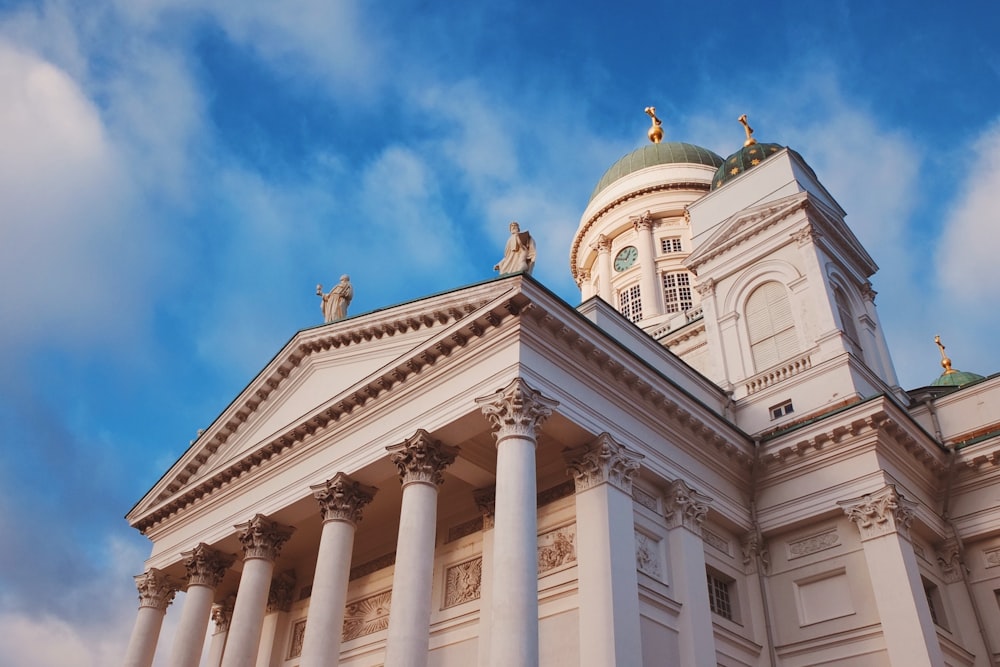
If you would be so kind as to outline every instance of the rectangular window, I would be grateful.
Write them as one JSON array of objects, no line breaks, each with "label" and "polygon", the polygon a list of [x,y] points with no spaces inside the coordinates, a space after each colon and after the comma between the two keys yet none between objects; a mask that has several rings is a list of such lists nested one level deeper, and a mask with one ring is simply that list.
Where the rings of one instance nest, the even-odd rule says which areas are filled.
[{"label": "rectangular window", "polygon": [[948,630],[948,625],[944,614],[943,603],[940,592],[937,586],[925,578],[921,577],[925,595],[933,623],[943,629]]},{"label": "rectangular window", "polygon": [[661,251],[663,254],[676,253],[682,252],[683,248],[681,240],[679,237],[667,237],[665,238],[661,238]]},{"label": "rectangular window", "polygon": [[639,322],[642,318],[642,312],[640,286],[637,284],[623,290],[619,294],[619,311],[632,322]]},{"label": "rectangular window", "polygon": [[780,404],[771,407],[769,410],[772,420],[776,420],[793,412],[794,410],[791,399]]},{"label": "rectangular window", "polygon": [[664,297],[665,313],[685,312],[693,307],[693,301],[690,274],[686,272],[674,272],[663,274],[662,278]]},{"label": "rectangular window", "polygon": [[712,612],[729,620],[733,620],[733,608],[732,604],[731,587],[734,581],[725,579],[720,575],[710,571],[707,574],[707,579],[710,608]]}]

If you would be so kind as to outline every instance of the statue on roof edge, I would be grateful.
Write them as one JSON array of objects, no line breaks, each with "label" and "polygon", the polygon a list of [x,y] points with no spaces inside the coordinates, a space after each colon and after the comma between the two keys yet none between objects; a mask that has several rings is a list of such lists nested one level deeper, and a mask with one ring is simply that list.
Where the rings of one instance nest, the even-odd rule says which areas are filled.
[{"label": "statue on roof edge", "polygon": [[499,272],[501,276],[523,272],[530,275],[536,260],[536,247],[533,239],[528,231],[520,231],[519,222],[512,221],[509,226],[511,235],[506,244],[503,258],[494,266],[494,270]]},{"label": "statue on roof edge", "polygon": [[324,317],[324,324],[344,319],[347,315],[347,309],[353,297],[353,288],[349,279],[349,275],[341,275],[340,282],[331,289],[329,293],[324,294],[322,284],[317,284],[316,294],[322,298],[321,307]]}]

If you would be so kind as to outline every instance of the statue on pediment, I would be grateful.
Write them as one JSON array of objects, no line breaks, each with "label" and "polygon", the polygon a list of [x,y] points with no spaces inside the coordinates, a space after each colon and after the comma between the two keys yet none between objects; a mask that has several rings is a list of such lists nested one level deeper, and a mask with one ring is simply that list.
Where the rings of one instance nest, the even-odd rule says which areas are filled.
[{"label": "statue on pediment", "polygon": [[324,294],[322,285],[317,283],[316,294],[322,298],[321,307],[324,317],[324,322],[328,323],[344,319],[347,315],[347,309],[353,297],[353,288],[350,282],[349,275],[341,275],[340,282],[331,289],[328,293]]},{"label": "statue on pediment", "polygon": [[530,275],[535,263],[536,255],[535,242],[528,231],[521,232],[518,222],[512,221],[509,226],[511,235],[506,244],[503,258],[494,266],[494,270],[499,271],[501,275],[505,275],[523,272]]}]

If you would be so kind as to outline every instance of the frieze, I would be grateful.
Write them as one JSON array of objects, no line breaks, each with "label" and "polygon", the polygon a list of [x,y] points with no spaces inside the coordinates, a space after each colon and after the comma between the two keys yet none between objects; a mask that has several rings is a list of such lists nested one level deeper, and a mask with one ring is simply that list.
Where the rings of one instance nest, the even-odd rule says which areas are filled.
[{"label": "frieze", "polygon": [[640,505],[657,513],[659,513],[659,504],[657,498],[638,487],[633,486],[632,493],[633,500]]},{"label": "frieze", "polygon": [[635,531],[636,547],[636,564],[637,570],[654,578],[658,579],[662,579],[662,570],[660,552],[660,541],[639,531]]},{"label": "frieze", "polygon": [[986,568],[991,568],[1000,566],[1000,547],[983,550],[983,554]]},{"label": "frieze", "polygon": [[452,542],[483,530],[484,526],[484,516],[481,515],[474,518],[451,527],[449,530],[446,542]]},{"label": "frieze", "polygon": [[538,571],[540,575],[557,568],[576,562],[576,548],[575,544],[576,532],[575,523],[541,534],[538,538]]},{"label": "frieze", "polygon": [[447,608],[475,600],[480,598],[481,592],[482,564],[482,556],[456,564],[447,568],[445,576],[445,594],[443,608]]},{"label": "frieze", "polygon": [[342,638],[344,642],[388,629],[391,600],[391,589],[390,589],[350,603],[346,607],[342,634]]},{"label": "frieze", "polygon": [[396,553],[392,552],[366,562],[354,567],[350,571],[349,580],[354,580],[361,577],[366,576],[375,572],[389,567],[395,565]]},{"label": "frieze", "polygon": [[708,529],[702,526],[702,536],[705,543],[728,556],[732,556],[730,544],[728,540]]},{"label": "frieze", "polygon": [[835,527],[826,531],[786,543],[788,560],[799,558],[828,549],[833,548],[840,545],[839,535]]}]

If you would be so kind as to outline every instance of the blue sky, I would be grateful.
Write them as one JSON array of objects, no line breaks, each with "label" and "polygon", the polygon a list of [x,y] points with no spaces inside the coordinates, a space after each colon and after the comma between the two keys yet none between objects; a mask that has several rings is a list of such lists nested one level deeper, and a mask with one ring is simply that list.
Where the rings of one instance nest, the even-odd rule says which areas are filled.
[{"label": "blue sky", "polygon": [[[573,305],[580,296],[568,272],[568,245],[593,186],[612,161],[645,142],[645,105],[656,105],[669,139],[697,143],[727,156],[743,142],[736,116],[747,112],[760,140],[797,148],[848,213],[848,222],[882,268],[874,281],[879,309],[902,383],[908,388],[929,384],[940,372],[933,336],[941,333],[957,368],[989,374],[1000,370],[995,334],[1000,321],[1000,220],[994,200],[1000,190],[1000,7],[994,2],[922,3],[904,2],[636,3],[496,3],[474,8],[422,1],[111,0],[30,2],[0,0],[0,458],[0,653],[8,665],[108,665],[120,662],[136,612],[132,575],[141,572],[149,544],[121,518],[296,330],[321,322],[315,286],[351,274],[354,314],[489,278],[513,218],[532,231],[540,246],[536,277]],[[167,642],[178,613],[178,600],[163,632]]]}]

